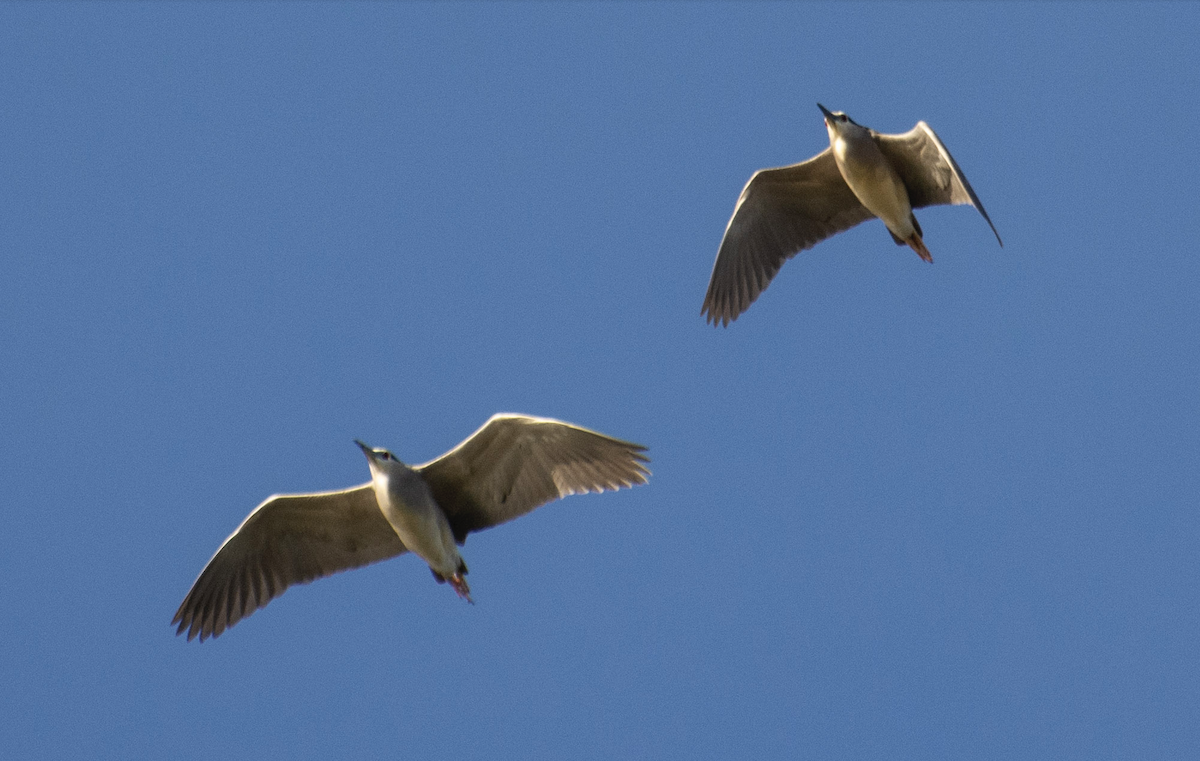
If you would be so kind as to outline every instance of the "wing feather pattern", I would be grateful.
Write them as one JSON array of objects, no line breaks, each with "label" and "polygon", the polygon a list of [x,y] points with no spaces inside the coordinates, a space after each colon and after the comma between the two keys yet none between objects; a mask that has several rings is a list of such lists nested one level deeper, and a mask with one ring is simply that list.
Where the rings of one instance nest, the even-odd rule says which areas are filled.
[{"label": "wing feather pattern", "polygon": [[702,309],[709,323],[727,325],[745,311],[767,287],[784,262],[799,252],[873,217],[857,198],[842,177],[829,148],[807,161],[790,166],[760,170],[753,175],[741,193],[720,244]]},{"label": "wing feather pattern", "polygon": [[435,460],[415,467],[423,476],[448,519],[457,542],[462,545],[468,533],[492,527],[525,514],[550,501],[573,494],[606,491],[646,483],[649,472],[644,447],[557,420],[499,413],[488,420],[481,428],[455,448]]},{"label": "wing feather pattern", "polygon": [[399,555],[407,550],[378,508],[371,483],[345,490],[322,493],[272,496],[258,506],[222,544],[194,583],[171,622],[178,625],[177,634],[187,633],[187,638],[217,636],[282,593],[288,587]]},{"label": "wing feather pattern", "polygon": [[920,208],[932,205],[967,204],[974,206],[988,223],[1001,246],[1002,241],[981,202],[954,159],[934,132],[924,121],[919,121],[913,129],[906,133],[896,135],[873,133],[879,147],[900,175],[908,191],[912,208]]}]

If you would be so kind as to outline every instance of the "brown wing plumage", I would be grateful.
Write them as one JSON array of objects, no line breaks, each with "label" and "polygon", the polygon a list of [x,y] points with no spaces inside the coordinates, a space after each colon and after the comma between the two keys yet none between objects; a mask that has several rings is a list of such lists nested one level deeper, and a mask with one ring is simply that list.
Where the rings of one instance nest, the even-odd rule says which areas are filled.
[{"label": "brown wing plumage", "polygon": [[406,549],[379,509],[370,483],[350,489],[324,493],[272,496],[257,507],[223,543],[196,580],[171,622],[178,625],[177,634],[187,633],[187,638],[217,636],[285,591],[287,587],[396,556]]},{"label": "brown wing plumage", "polygon": [[807,161],[790,166],[760,170],[753,175],[741,193],[720,245],[702,309],[709,323],[727,325],[745,311],[764,290],[787,259],[827,238],[872,218],[873,214],[862,205],[841,176],[831,150],[827,149]]},{"label": "brown wing plumage", "polygon": [[414,468],[423,476],[448,519],[457,542],[461,544],[468,534],[514,519],[554,499],[577,493],[598,492],[647,483],[645,447],[552,419],[498,413],[461,444],[437,459]]},{"label": "brown wing plumage", "polygon": [[988,223],[1001,246],[1002,241],[981,202],[954,159],[934,132],[924,121],[920,121],[913,129],[906,133],[894,135],[874,133],[877,144],[898,173],[907,188],[910,202],[913,208],[949,204],[969,204],[975,207]]}]

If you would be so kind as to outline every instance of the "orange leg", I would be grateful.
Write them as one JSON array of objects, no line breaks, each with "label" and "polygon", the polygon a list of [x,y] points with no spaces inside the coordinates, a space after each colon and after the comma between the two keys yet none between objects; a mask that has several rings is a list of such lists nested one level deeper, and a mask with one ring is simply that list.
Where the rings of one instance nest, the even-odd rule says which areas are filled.
[{"label": "orange leg", "polygon": [[905,242],[925,261],[931,263],[933,262],[933,258],[923,242],[919,232],[915,231]]},{"label": "orange leg", "polygon": [[470,594],[470,590],[464,576],[461,573],[457,573],[448,579],[449,582],[460,597],[468,601],[469,603],[474,604]]}]

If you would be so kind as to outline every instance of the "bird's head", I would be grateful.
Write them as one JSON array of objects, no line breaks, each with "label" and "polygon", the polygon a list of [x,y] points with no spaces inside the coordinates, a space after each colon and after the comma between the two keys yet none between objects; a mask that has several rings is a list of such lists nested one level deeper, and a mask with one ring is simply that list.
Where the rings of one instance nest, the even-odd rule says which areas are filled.
[{"label": "bird's head", "polygon": [[388,473],[394,469],[405,468],[404,464],[389,451],[382,448],[373,448],[359,440],[354,440],[367,458],[372,473],[380,472]]},{"label": "bird's head", "polygon": [[817,105],[824,115],[824,119],[831,141],[838,135],[843,135],[855,130],[865,130],[865,128],[855,122],[846,114],[840,111],[832,112],[819,103]]}]

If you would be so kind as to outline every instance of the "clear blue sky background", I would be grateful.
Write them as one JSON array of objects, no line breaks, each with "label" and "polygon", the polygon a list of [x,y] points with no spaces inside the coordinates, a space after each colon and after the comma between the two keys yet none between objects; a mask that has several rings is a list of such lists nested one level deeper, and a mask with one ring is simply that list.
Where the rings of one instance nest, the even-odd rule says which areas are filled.
[{"label": "clear blue sky background", "polygon": [[[1172,5],[252,4],[0,4],[0,748],[5,758],[862,759],[1186,758],[1200,754],[1200,445],[1198,439],[1200,5]],[[368,478],[356,437],[420,463],[449,449],[497,410],[554,416],[649,445],[654,476],[646,488],[563,500],[466,543],[477,606],[463,604],[412,555],[294,589],[214,642],[184,642],[167,623],[198,572],[225,536],[269,493],[349,487]],[[753,308],[727,330],[706,325],[699,312],[717,245],[741,187],[755,169],[801,161],[828,146],[817,100],[883,132],[901,132],[925,118],[957,157],[1005,239],[1004,249],[968,206],[919,211],[935,264],[925,265],[874,220],[791,260]]]}]

